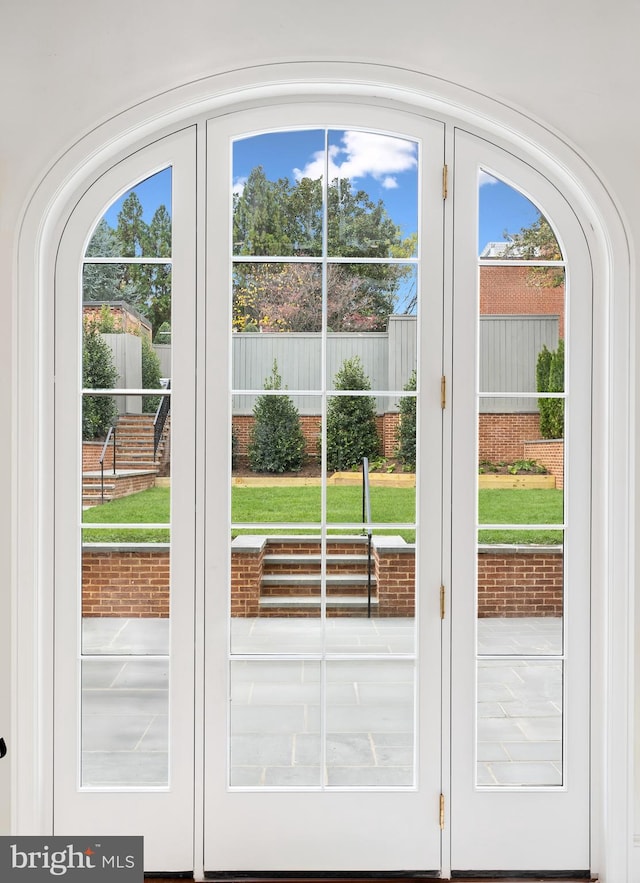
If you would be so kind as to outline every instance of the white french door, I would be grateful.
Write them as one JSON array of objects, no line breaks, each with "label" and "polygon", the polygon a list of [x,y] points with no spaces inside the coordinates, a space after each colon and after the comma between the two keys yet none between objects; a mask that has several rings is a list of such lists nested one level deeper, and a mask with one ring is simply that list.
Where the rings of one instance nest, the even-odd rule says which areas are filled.
[{"label": "white french door", "polygon": [[[217,466],[209,475],[207,530],[205,869],[211,871],[347,871],[408,869],[436,872],[440,869],[441,546],[442,197],[443,125],[406,114],[319,106],[308,110],[281,107],[208,124],[209,205],[207,315],[207,462]],[[359,487],[339,487],[327,479],[336,472],[360,479],[363,463],[346,448],[353,442],[331,435],[345,408],[377,401],[377,411],[394,410],[402,398],[416,409],[420,448],[417,490],[405,482],[403,514],[393,514],[375,483],[371,488],[372,514],[363,514]],[[274,389],[314,428],[316,439],[306,444],[306,460],[315,465],[311,488],[278,477],[278,466],[268,480],[273,509],[241,509],[243,494],[252,494],[251,478],[236,483],[231,503],[229,442],[259,400],[275,402]],[[368,240],[363,230],[380,208],[356,194],[356,160],[372,167],[384,152],[394,155],[412,223],[398,247]],[[254,210],[274,151],[288,155],[290,167],[300,169],[296,194],[316,188],[312,212],[298,238],[259,230]],[[362,575],[348,575],[368,551],[363,532],[372,534],[373,606],[365,604]],[[398,370],[375,354],[402,322],[411,326],[397,348]],[[379,320],[373,298],[392,294],[408,308]],[[245,188],[235,214],[250,213],[250,222],[232,227],[232,185],[242,179]],[[382,568],[398,558],[395,590],[382,589]],[[272,298],[277,287],[287,290],[282,306],[298,305],[293,315]],[[237,576],[255,565],[260,572],[257,582]],[[374,379],[366,387],[353,378],[359,370]],[[360,415],[357,434],[367,435],[366,419]],[[413,571],[400,586],[400,567]],[[419,379],[410,392],[406,388],[415,370]],[[272,367],[283,380],[274,386]]]},{"label": "white french door", "polygon": [[[109,170],[93,184],[70,219],[61,242],[56,275],[57,328],[56,355],[55,592],[54,771],[53,834],[144,835],[146,870],[183,872],[193,869],[194,731],[194,555],[195,463],[192,439],[195,433],[195,127],[159,140]],[[174,353],[163,372],[172,382],[168,392],[157,371],[151,381],[142,374],[143,350],[151,347],[151,326],[129,300],[144,285],[162,292]],[[168,422],[161,441],[173,480],[158,507],[148,502],[114,513],[113,506],[140,498],[132,490],[156,493],[153,425],[159,402],[171,396],[171,421],[181,429],[170,439]],[[153,203],[156,228],[167,210],[173,221],[163,240],[140,234],[141,202]],[[137,231],[127,242],[124,228]],[[115,237],[119,220],[124,235]],[[130,208],[130,224],[123,223]]]},{"label": "white french door", "polygon": [[[457,870],[586,871],[590,866],[589,833],[590,801],[590,649],[590,506],[591,290],[589,256],[574,214],[555,188],[525,163],[460,129],[455,138],[453,357],[454,390],[452,408],[451,665],[451,868]],[[511,249],[480,241],[479,260],[473,261],[487,208],[483,190],[501,187],[508,199],[535,204],[538,235],[533,245],[517,236]],[[507,475],[513,490],[485,490],[481,481],[494,481],[491,461],[504,459],[515,434],[525,469],[535,460],[549,467],[554,490],[526,490],[520,477]],[[543,350],[556,366],[556,384],[539,385]],[[538,438],[546,418],[551,441]],[[505,493],[513,497],[509,506],[497,507]],[[548,495],[555,495],[554,510],[545,507]]]},{"label": "white french door", "polygon": [[[447,123],[388,108],[318,103],[265,108],[222,116],[149,144],[95,181],[77,205],[62,236],[56,279],[56,512],[54,833],[144,834],[147,871],[266,872],[449,872],[585,870],[589,868],[589,649],[590,277],[588,253],[576,218],[553,185],[512,155]],[[483,242],[487,193],[529,204],[537,241]],[[136,426],[149,433],[170,400],[170,417],[153,442],[152,464],[142,463]],[[101,339],[109,347],[117,372],[108,380],[86,372]],[[154,381],[142,380],[145,338],[163,361]],[[259,436],[255,425],[262,414],[288,423],[288,434]],[[121,509],[109,502],[112,483],[145,506]],[[542,463],[548,471],[532,491],[522,477]],[[513,485],[503,491],[483,485],[502,472]],[[540,353],[555,379],[540,387]],[[142,498],[130,492],[159,468]],[[368,490],[362,495],[363,456],[371,466]]]}]

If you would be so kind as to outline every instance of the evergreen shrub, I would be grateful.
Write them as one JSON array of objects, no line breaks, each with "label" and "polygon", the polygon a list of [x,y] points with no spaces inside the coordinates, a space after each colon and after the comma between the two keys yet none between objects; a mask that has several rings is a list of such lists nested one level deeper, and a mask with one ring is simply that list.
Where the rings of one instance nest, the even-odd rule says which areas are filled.
[{"label": "evergreen shrub", "polygon": [[[399,404],[400,418],[397,435],[398,444],[397,455],[403,466],[408,471],[416,471],[416,431],[417,401],[415,396],[401,398]],[[415,368],[403,389],[407,391],[415,392],[417,388],[417,376]]]},{"label": "evergreen shrub", "polygon": [[[564,375],[565,371],[564,342],[561,338],[556,351],[550,351],[545,345],[540,352],[536,366],[536,380],[538,392],[564,392]],[[564,401],[560,399],[539,398],[538,405],[540,420],[540,431],[543,439],[561,439],[564,435]]]},{"label": "evergreen shrub", "polygon": [[[332,471],[348,470],[360,465],[364,457],[375,458],[380,454],[380,440],[377,432],[375,398],[367,396],[331,396],[327,410],[327,470]],[[343,391],[370,390],[371,386],[359,356],[344,360],[334,379],[335,390]]]},{"label": "evergreen shrub", "polygon": [[[299,414],[290,397],[286,395],[266,395],[257,397],[253,410],[254,422],[248,447],[249,468],[256,472],[281,473],[289,471],[298,471],[304,463],[305,451],[305,439],[301,428]],[[277,362],[274,360],[271,376],[265,379],[264,389],[269,391],[282,389],[282,379],[278,372]]]},{"label": "evergreen shrub", "polygon": [[[85,322],[83,326],[83,374],[82,381],[84,389],[109,389],[115,386],[119,372],[114,364],[111,350],[95,324]],[[82,436],[85,441],[105,437],[109,428],[117,419],[117,410],[114,399],[109,396],[93,396],[85,395],[83,399],[82,420]]]}]

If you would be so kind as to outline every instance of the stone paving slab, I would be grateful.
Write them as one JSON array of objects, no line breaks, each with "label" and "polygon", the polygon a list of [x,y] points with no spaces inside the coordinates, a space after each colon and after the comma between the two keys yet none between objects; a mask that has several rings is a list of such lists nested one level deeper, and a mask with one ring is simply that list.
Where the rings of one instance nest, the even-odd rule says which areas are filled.
[{"label": "stone paving slab", "polygon": [[[349,619],[327,621],[327,650],[357,654],[365,648],[384,655],[377,659],[326,660],[327,738],[325,769],[321,770],[320,731],[321,661],[308,659],[238,660],[232,662],[231,783],[243,787],[317,787],[322,784],[344,787],[407,787],[413,783],[414,660],[383,657],[413,651],[414,631],[413,621]],[[84,651],[99,655],[83,662],[83,784],[99,786],[166,785],[168,773],[168,659],[145,659],[145,655],[168,654],[169,621],[94,619],[83,621]],[[560,620],[507,620],[479,621],[479,644],[485,654],[504,658],[480,658],[478,670],[478,785],[494,787],[502,785],[552,786],[561,784],[562,738],[562,663],[543,656],[559,652],[563,632]],[[245,653],[307,653],[317,651],[322,633],[319,620],[233,620],[234,650]],[[540,658],[509,658],[508,653],[529,654]]]}]

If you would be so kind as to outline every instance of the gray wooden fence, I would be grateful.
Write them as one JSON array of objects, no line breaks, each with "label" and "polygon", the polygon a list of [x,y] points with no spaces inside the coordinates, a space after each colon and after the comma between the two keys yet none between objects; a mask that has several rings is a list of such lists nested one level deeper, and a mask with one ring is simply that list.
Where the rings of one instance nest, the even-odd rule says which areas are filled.
[{"label": "gray wooden fence", "polygon": [[[509,398],[497,396],[481,399],[481,411],[503,413],[537,411],[536,382],[536,358],[543,346],[556,349],[558,341],[558,316],[481,316],[479,342],[480,391],[486,393],[523,392],[535,395]],[[322,387],[321,336],[315,333],[239,333],[233,335],[232,354],[232,383],[235,390],[252,390],[252,394],[234,396],[233,411],[237,414],[252,414],[256,390],[262,390],[275,361],[284,387],[288,390],[301,414],[319,414],[319,391]],[[379,413],[397,410],[399,393],[408,381],[417,363],[416,319],[412,316],[391,316],[387,332],[365,333],[328,333],[325,363],[327,389],[334,389],[334,378],[345,359],[359,356],[376,396]],[[171,345],[156,345],[155,349],[161,360],[162,376],[171,377]]]}]

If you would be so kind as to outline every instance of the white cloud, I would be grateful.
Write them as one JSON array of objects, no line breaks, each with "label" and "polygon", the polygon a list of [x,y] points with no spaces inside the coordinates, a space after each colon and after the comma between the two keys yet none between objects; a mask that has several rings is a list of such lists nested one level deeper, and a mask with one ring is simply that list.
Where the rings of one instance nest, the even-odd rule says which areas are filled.
[{"label": "white cloud", "polygon": [[478,183],[481,188],[484,185],[491,185],[499,183],[498,179],[483,170],[481,170],[479,174]]},{"label": "white cloud", "polygon": [[233,184],[232,191],[234,195],[241,195],[248,180],[247,176],[239,176],[234,180]]},{"label": "white cloud", "polygon": [[[398,188],[397,174],[414,169],[417,165],[417,146],[414,142],[399,138],[374,133],[346,130],[343,135],[340,145],[332,144],[329,149],[329,180],[337,177],[355,179],[371,176],[387,189]],[[320,178],[324,172],[324,151],[316,152],[303,169],[294,169],[294,176],[298,180],[305,176],[314,179]]]}]

